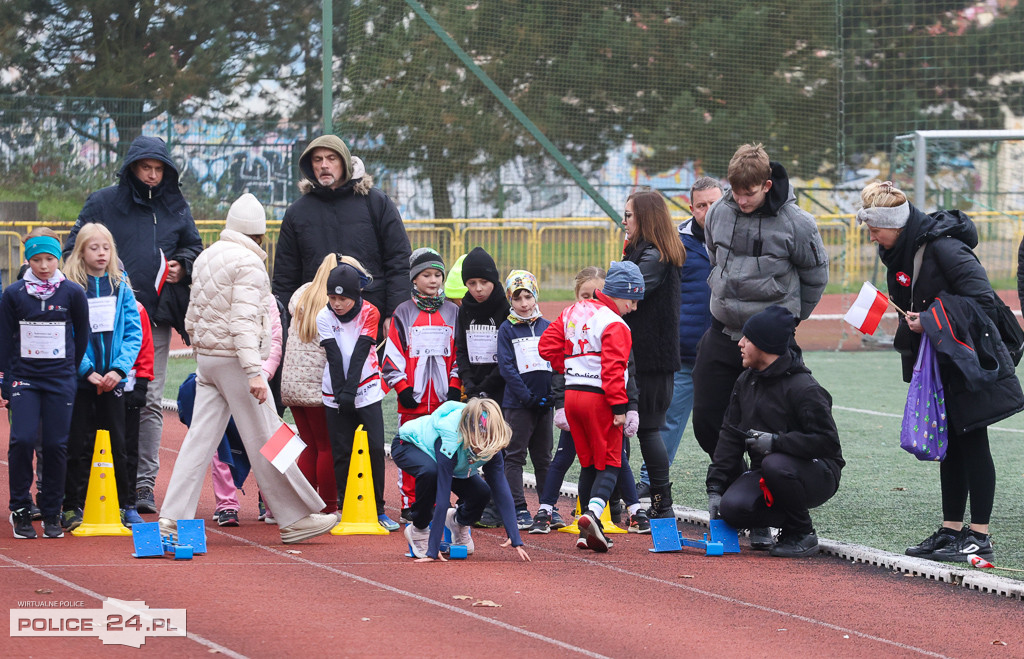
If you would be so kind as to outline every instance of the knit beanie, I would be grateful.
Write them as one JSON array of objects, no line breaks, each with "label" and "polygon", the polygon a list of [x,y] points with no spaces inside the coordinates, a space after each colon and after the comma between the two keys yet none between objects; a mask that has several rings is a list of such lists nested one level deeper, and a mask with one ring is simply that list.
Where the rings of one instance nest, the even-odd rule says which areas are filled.
[{"label": "knit beanie", "polygon": [[250,236],[262,235],[266,233],[266,213],[262,204],[250,193],[245,193],[234,202],[229,209],[226,220],[225,229],[232,230]]},{"label": "knit beanie", "polygon": [[360,274],[355,268],[348,264],[342,263],[330,271],[326,284],[326,288],[328,295],[341,295],[359,302],[361,297],[361,279]]},{"label": "knit beanie", "polygon": [[767,354],[782,355],[786,353],[789,347],[790,339],[794,336],[797,318],[784,307],[777,305],[773,305],[749,318],[742,328],[743,335],[758,348]]},{"label": "knit beanie", "polygon": [[451,300],[462,300],[468,291],[461,277],[463,263],[467,255],[463,254],[458,258],[449,271],[445,281],[444,290],[445,296]]},{"label": "knit beanie", "polygon": [[500,286],[502,282],[495,263],[492,257],[481,247],[476,247],[466,256],[462,266],[462,281],[465,283],[471,279],[478,278],[484,279],[491,282],[497,286]]},{"label": "knit beanie", "polygon": [[507,298],[511,301],[514,297],[514,293],[519,290],[525,290],[531,293],[535,299],[539,300],[539,286],[536,277],[528,271],[524,270],[513,270],[508,276],[505,281],[505,289]]},{"label": "knit beanie", "polygon": [[644,299],[645,286],[642,274],[636,263],[629,261],[611,262],[607,272],[604,285],[601,290],[607,296],[621,299],[640,300]]},{"label": "knit beanie", "polygon": [[439,270],[444,276],[445,272],[445,266],[442,256],[436,251],[427,247],[421,247],[412,252],[410,259],[410,281],[412,281],[423,271],[431,268]]}]

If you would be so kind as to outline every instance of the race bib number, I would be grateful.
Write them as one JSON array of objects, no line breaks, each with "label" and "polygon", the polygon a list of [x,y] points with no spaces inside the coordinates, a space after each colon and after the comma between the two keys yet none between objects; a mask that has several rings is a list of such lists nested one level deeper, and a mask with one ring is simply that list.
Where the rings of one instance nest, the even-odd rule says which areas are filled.
[{"label": "race bib number", "polygon": [[540,337],[536,336],[514,339],[512,341],[516,359],[518,371],[522,374],[533,371],[551,371],[551,367],[549,362],[541,358],[538,351]]},{"label": "race bib number", "polygon": [[89,318],[90,328],[93,333],[108,332],[113,331],[114,327],[116,308],[116,297],[112,296],[104,296],[89,299]]},{"label": "race bib number", "polygon": [[62,322],[32,322],[22,321],[20,325],[21,357],[27,359],[64,359],[66,355],[66,325]]},{"label": "race bib number", "polygon": [[416,326],[411,328],[410,357],[431,357],[435,356],[446,357],[451,355],[452,327],[443,326]]},{"label": "race bib number", "polygon": [[470,364],[490,364],[497,363],[497,327],[488,326],[472,326],[467,329],[466,337]]}]

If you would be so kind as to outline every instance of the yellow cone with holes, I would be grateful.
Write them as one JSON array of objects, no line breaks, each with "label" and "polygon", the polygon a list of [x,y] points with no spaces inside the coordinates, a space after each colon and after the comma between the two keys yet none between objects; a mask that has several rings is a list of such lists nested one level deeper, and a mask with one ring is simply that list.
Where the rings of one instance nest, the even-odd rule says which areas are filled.
[{"label": "yellow cone with holes", "polygon": [[[610,506],[606,504],[600,518],[603,530],[605,534],[618,534],[627,533],[627,530],[617,527],[612,521],[610,515]],[[557,530],[561,532],[579,534],[579,530],[577,521],[582,513],[578,496],[577,498],[574,521],[571,524]]]},{"label": "yellow cone with holes", "polygon": [[355,432],[352,454],[349,467],[341,519],[331,531],[331,535],[390,535],[378,522],[367,435],[361,424]]},{"label": "yellow cone with holes", "polygon": [[85,503],[82,524],[71,533],[76,536],[132,536],[132,531],[121,523],[120,512],[114,468],[112,460],[110,437],[108,430],[97,430]]}]

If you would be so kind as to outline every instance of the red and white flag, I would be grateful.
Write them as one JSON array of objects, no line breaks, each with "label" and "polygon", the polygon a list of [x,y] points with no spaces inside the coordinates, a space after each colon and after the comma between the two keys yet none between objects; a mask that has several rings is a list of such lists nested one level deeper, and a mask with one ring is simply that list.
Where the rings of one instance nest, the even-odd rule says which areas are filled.
[{"label": "red and white flag", "polygon": [[871,283],[865,281],[858,296],[849,310],[844,316],[844,320],[852,325],[865,334],[871,335],[875,332],[889,304],[888,298],[874,287]]},{"label": "red and white flag", "polygon": [[307,445],[296,435],[286,423],[282,423],[280,427],[261,449],[260,453],[270,461],[277,470],[283,474],[294,462]]},{"label": "red and white flag", "polygon": [[161,248],[160,253],[160,261],[154,284],[156,291],[159,296],[166,281],[168,276],[168,262]]}]

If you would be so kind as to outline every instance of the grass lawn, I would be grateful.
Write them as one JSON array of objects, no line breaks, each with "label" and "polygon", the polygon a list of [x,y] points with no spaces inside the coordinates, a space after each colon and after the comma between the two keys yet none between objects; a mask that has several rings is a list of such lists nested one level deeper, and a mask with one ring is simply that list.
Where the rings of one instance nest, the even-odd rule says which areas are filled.
[{"label": "grass lawn", "polygon": [[[807,352],[804,357],[818,380],[833,395],[834,413],[847,463],[837,495],[812,513],[819,535],[899,553],[932,533],[942,520],[938,463],[920,462],[899,447],[899,433],[907,386],[902,382],[899,356],[893,351],[847,353],[831,352]],[[1024,415],[1017,415],[990,428],[989,435],[997,473],[996,501],[991,522],[998,566],[1024,569],[1024,451],[1019,450],[1024,437]],[[672,468],[674,503],[704,509],[706,505],[704,482],[708,462],[688,426]],[[193,359],[171,359],[164,397],[175,398],[178,384],[195,369]],[[394,437],[397,424],[394,395],[384,400],[386,438]],[[634,472],[639,472],[640,456],[634,446],[631,462]],[[575,481],[578,472],[574,467],[566,478]],[[1017,376],[1024,376],[1024,367],[1020,367]]]}]

